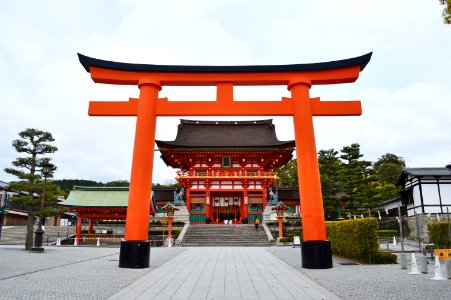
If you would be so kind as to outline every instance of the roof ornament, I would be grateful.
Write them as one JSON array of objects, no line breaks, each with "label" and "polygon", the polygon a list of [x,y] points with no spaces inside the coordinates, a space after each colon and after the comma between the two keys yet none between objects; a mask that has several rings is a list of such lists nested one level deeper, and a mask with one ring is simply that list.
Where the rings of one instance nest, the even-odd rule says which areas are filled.
[{"label": "roof ornament", "polygon": [[175,190],[174,193],[174,199],[173,204],[176,205],[185,205],[185,202],[183,200],[183,195],[185,191],[183,187],[180,190],[180,191],[178,194]]},{"label": "roof ornament", "polygon": [[278,201],[278,192],[277,190],[275,194],[272,190],[272,188],[270,188],[268,189],[269,195],[269,200],[267,204],[270,205],[277,205]]}]

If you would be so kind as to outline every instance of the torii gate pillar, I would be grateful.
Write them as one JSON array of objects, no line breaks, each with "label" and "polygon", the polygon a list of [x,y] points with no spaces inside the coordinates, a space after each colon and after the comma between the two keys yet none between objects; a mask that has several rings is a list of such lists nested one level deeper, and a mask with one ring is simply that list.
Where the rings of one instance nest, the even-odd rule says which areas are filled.
[{"label": "torii gate pillar", "polygon": [[302,264],[304,268],[319,269],[332,268],[332,258],[330,241],[327,240],[319,170],[312,113],[309,91],[311,84],[310,80],[306,79],[297,79],[289,82],[288,88],[291,92],[293,103],[293,116],[295,139],[297,141],[302,141],[302,143],[296,142],[296,152],[299,188],[301,204],[303,235],[304,240],[301,245]]},{"label": "torii gate pillar", "polygon": [[[136,85],[140,88],[140,98],[127,101],[90,101],[89,116],[137,116],[128,207],[127,211],[125,239],[121,244],[119,267],[132,268],[149,268],[150,244],[148,237],[149,213],[155,213],[150,198],[152,185],[153,151],[155,138],[156,118],[162,116],[292,116],[294,124],[304,240],[302,244],[302,264],[303,268],[324,269],[332,267],[331,245],[327,239],[312,116],[348,116],[361,114],[360,101],[322,101],[318,98],[309,98],[309,88],[315,84],[333,84],[354,82],[370,60],[372,52],[359,57],[323,63],[288,65],[254,66],[178,66],[131,64],[106,61],[79,55],[80,61],[96,83]],[[266,85],[286,85],[291,92],[292,97],[273,101],[234,101],[233,88],[237,85],[247,86]],[[170,101],[166,98],[157,98],[162,86],[217,86],[216,100],[211,101]]]}]

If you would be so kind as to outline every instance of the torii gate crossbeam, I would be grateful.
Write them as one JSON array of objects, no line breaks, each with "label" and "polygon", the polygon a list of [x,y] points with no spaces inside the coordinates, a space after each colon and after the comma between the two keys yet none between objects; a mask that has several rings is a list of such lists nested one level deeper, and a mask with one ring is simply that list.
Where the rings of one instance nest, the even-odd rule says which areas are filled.
[{"label": "torii gate crossbeam", "polygon": [[[96,59],[79,54],[79,61],[90,74],[94,82],[99,83],[126,85],[137,85],[140,90],[139,98],[126,101],[91,101],[89,107],[89,116],[137,116],[125,234],[125,239],[121,244],[119,267],[132,268],[145,268],[149,266],[148,216],[150,211],[155,211],[150,201],[153,163],[153,152],[157,116],[293,116],[294,126],[304,240],[302,244],[302,264],[303,268],[323,269],[332,267],[332,259],[330,243],[326,237],[326,232],[313,123],[312,116],[352,116],[361,114],[360,101],[322,101],[318,98],[310,98],[309,89],[313,85],[347,83],[356,81],[360,73],[370,61],[372,53],[358,57],[337,61],[309,64],[255,66],[178,66],[135,64],[121,63]],[[286,85],[292,97],[271,101],[235,101],[233,94],[233,86],[258,86],[261,85]],[[217,86],[216,98],[211,101],[170,101],[166,98],[157,98],[162,86]]]}]

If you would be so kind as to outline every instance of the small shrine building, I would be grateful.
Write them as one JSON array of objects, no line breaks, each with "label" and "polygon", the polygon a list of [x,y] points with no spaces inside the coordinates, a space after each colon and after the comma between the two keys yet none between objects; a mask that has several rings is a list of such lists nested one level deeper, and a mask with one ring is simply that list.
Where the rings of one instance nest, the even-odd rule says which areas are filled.
[{"label": "small shrine building", "polygon": [[[190,216],[190,223],[222,223],[226,220],[235,223],[253,223],[257,217],[262,222],[262,214],[266,207],[268,199],[268,190],[275,182],[278,176],[271,170],[284,166],[291,158],[295,145],[295,141],[279,141],[276,135],[275,127],[271,120],[241,121],[203,121],[181,120],[178,129],[176,139],[172,141],[165,141],[157,140],[156,143],[161,153],[161,157],[168,166],[178,169],[176,179],[185,189],[184,200]],[[299,213],[298,205],[295,212]]]}]

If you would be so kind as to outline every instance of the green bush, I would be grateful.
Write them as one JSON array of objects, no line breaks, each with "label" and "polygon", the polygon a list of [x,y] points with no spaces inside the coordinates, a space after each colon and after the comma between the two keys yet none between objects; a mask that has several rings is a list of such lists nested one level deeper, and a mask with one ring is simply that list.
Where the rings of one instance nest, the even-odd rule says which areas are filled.
[{"label": "green bush", "polygon": [[293,242],[293,238],[291,236],[291,241],[289,237],[282,237],[279,241],[282,243],[286,243]]},{"label": "green bush", "polygon": [[303,232],[300,230],[296,230],[292,231],[292,232],[288,234],[288,238],[292,239],[290,240],[292,243],[294,236],[299,236],[301,241],[303,240]]},{"label": "green bush", "polygon": [[430,237],[436,246],[434,247],[437,248],[446,248],[451,247],[449,236],[448,227],[448,223],[446,222],[438,222],[434,223],[429,223],[428,225],[429,233]]},{"label": "green bush", "polygon": [[391,238],[395,236],[399,236],[399,232],[396,230],[376,230],[376,233],[379,238]]},{"label": "green bush", "polygon": [[373,263],[378,264],[397,264],[397,257],[395,254],[388,252],[378,252],[373,258]]},{"label": "green bush", "polygon": [[332,221],[326,222],[327,235],[329,240],[331,241],[332,253],[346,258],[355,259],[364,262],[373,263],[378,256],[379,251],[378,238],[376,233],[377,227],[377,220],[374,218],[367,218],[363,219],[359,219],[342,221]]}]

